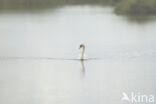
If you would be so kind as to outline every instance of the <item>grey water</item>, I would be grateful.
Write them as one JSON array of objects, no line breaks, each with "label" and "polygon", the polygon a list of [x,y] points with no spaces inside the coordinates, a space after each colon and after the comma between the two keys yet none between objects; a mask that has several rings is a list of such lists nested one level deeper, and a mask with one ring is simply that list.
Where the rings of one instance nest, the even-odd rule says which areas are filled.
[{"label": "grey water", "polygon": [[[50,10],[45,10],[44,12],[6,13],[1,13],[0,16],[0,104],[123,104],[127,102],[121,101],[123,91],[129,95],[132,91],[133,92],[139,95],[143,94],[156,96],[156,63],[156,20],[142,23],[130,21],[130,20],[123,16],[118,16],[113,13],[112,9],[108,7],[93,6],[89,6],[66,6]],[[79,45],[82,43],[86,45],[86,57],[94,60],[89,60],[81,61],[77,60],[79,52]]]}]

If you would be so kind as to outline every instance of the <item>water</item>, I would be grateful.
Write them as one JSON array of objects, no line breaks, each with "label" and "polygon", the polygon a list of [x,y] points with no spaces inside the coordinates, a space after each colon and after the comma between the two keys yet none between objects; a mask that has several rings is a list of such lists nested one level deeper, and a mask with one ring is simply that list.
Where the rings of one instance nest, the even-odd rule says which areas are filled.
[{"label": "water", "polygon": [[[130,94],[131,92],[150,95],[149,94],[156,95],[155,83],[156,77],[155,69],[156,53],[156,29],[155,31],[156,21],[151,21],[144,23],[139,23],[130,21],[124,17],[118,16],[113,13],[111,8],[94,6],[66,6],[63,7],[43,12],[31,13],[1,13],[0,16],[0,80],[0,103],[4,104],[69,104],[122,104],[121,98],[123,92]],[[87,57],[93,60],[86,60],[83,62],[77,60],[79,52],[79,45],[82,43],[86,45],[86,53]]]}]

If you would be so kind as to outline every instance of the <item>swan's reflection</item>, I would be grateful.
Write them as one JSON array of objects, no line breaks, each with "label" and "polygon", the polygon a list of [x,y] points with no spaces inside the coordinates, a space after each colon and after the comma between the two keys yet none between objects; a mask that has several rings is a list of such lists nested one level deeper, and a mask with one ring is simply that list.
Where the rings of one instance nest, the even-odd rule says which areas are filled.
[{"label": "swan's reflection", "polygon": [[82,76],[85,76],[85,68],[84,61],[83,60],[79,61],[81,62],[81,72]]}]

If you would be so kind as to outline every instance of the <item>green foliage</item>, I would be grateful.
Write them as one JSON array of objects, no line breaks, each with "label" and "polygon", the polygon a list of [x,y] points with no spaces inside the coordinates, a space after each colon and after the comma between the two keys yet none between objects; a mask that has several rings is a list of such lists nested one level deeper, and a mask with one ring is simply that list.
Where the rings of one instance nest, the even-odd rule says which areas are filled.
[{"label": "green foliage", "polygon": [[116,6],[116,10],[115,8],[116,13],[125,14],[137,15],[152,14],[156,14],[156,0],[124,0],[120,1]]},{"label": "green foliage", "polygon": [[58,6],[65,5],[86,5],[84,4],[91,5],[111,5],[115,8],[115,12],[119,14],[128,14],[133,15],[152,14],[156,14],[156,0],[0,0],[0,10],[18,10],[41,9],[50,8],[54,8]]}]

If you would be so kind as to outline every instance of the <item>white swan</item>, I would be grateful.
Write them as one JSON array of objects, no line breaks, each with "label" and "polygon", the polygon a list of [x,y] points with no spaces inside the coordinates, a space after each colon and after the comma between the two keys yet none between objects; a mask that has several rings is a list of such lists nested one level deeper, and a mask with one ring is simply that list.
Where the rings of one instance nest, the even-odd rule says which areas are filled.
[{"label": "white swan", "polygon": [[79,50],[80,48],[81,52],[80,55],[80,59],[82,62],[85,58],[84,57],[85,49],[85,45],[84,44],[80,44]]}]

